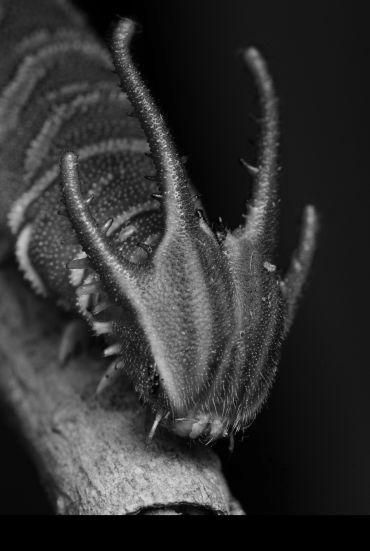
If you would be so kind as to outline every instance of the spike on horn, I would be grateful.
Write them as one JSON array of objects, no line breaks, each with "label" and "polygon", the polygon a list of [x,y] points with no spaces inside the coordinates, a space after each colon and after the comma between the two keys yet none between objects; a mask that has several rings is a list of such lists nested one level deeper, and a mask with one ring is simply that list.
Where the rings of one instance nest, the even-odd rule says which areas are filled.
[{"label": "spike on horn", "polygon": [[102,226],[101,229],[102,233],[107,234],[113,222],[113,218],[109,218]]},{"label": "spike on horn", "polygon": [[254,177],[258,174],[259,171],[258,167],[256,167],[248,163],[247,162],[244,158],[240,158],[239,161],[241,165],[244,169],[248,171],[251,176]]},{"label": "spike on horn", "polygon": [[157,413],[154,421],[150,431],[147,438],[148,442],[149,442],[152,440],[157,429],[159,424],[163,418],[164,417],[162,412],[158,412],[160,413]]}]

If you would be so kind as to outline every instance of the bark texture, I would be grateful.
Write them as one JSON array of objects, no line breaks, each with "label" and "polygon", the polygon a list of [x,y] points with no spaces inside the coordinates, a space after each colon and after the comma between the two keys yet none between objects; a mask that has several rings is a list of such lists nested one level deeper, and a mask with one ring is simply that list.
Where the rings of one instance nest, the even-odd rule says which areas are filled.
[{"label": "bark texture", "polygon": [[212,450],[187,444],[160,429],[149,446],[146,439],[153,418],[147,414],[124,379],[97,399],[95,394],[96,386],[107,364],[97,357],[85,355],[73,360],[63,369],[57,363],[57,352],[65,320],[53,304],[35,297],[26,287],[13,266],[0,271],[0,392],[29,445],[56,512],[60,514],[151,514],[155,513],[190,514],[243,514],[239,506],[232,498],[221,471],[219,460]]}]

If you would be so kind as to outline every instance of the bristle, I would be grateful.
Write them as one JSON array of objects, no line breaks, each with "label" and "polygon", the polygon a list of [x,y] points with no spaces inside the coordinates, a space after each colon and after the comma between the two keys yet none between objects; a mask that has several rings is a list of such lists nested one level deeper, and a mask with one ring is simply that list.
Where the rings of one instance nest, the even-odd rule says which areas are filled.
[{"label": "bristle", "polygon": [[86,205],[90,205],[93,201],[94,199],[94,195],[93,193],[89,193],[87,197],[86,197],[84,201]]},{"label": "bristle", "polygon": [[113,222],[113,218],[110,218],[105,222],[101,228],[102,233],[106,234],[111,226]]},{"label": "bristle", "polygon": [[90,267],[90,263],[87,257],[83,257],[85,258],[76,258],[68,262],[67,263],[67,268],[70,269],[85,269]]}]

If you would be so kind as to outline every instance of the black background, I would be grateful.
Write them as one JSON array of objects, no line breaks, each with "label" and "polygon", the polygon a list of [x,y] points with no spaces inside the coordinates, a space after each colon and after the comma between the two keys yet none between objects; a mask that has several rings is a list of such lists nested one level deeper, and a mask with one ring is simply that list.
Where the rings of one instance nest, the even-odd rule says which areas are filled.
[{"label": "black background", "polygon": [[[109,24],[116,15],[133,16],[142,24],[142,31],[135,43],[135,56],[154,95],[166,115],[181,153],[189,155],[189,171],[212,220],[220,215],[231,228],[239,224],[252,183],[236,161],[241,155],[253,161],[257,150],[249,141],[257,139],[258,127],[249,115],[259,113],[253,82],[243,69],[240,52],[244,46],[257,45],[268,60],[279,93],[282,125],[280,186],[282,201],[278,264],[284,269],[297,242],[300,217],[304,204],[313,203],[320,212],[321,228],[319,247],[307,290],[284,350],[278,376],[268,404],[230,457],[223,443],[218,446],[231,487],[248,513],[370,514],[370,366],[368,357],[369,275],[369,127],[370,57],[366,14],[353,2],[331,3],[233,0],[109,1],[94,3],[84,0],[77,3],[89,13],[101,36],[108,38]],[[32,465],[9,429],[0,425],[0,513],[33,513],[50,512]]]}]

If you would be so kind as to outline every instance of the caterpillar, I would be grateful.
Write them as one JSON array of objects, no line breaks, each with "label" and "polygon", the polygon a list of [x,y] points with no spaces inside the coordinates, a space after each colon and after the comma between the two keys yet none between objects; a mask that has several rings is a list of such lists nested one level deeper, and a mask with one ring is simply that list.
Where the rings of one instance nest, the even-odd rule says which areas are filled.
[{"label": "caterpillar", "polygon": [[254,77],[261,103],[261,137],[257,167],[240,160],[253,177],[254,187],[244,224],[231,231],[218,224],[211,227],[203,208],[196,207],[195,192],[164,120],[131,57],[130,46],[136,25],[129,19],[118,20],[111,42],[111,53],[100,43],[83,17],[67,0],[0,0],[0,47],[2,55],[0,78],[0,234],[12,245],[22,274],[37,294],[54,299],[58,305],[81,316],[95,333],[106,338],[105,357],[113,359],[99,386],[100,391],[123,372],[130,378],[139,397],[155,414],[150,438],[160,424],[181,436],[208,443],[245,429],[252,422],[266,400],[276,372],[281,347],[293,319],[299,297],[312,262],[318,225],[316,210],[311,205],[304,209],[300,241],[286,273],[282,276],[273,261],[276,243],[278,150],[279,131],[278,104],[272,78],[260,53],[254,47],[244,51],[244,60]]}]

